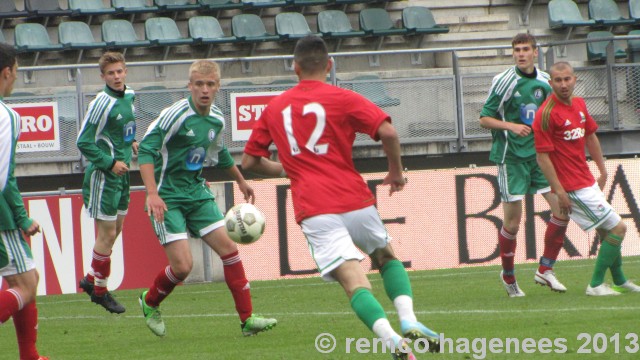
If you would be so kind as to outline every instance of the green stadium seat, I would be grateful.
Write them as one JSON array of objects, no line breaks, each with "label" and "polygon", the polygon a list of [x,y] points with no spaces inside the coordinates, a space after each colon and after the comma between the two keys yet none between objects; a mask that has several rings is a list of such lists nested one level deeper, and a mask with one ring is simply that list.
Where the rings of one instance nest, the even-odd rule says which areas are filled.
[{"label": "green stadium seat", "polygon": [[287,1],[285,0],[242,0],[242,4],[243,4],[245,8],[256,8],[258,9],[276,7],[283,7],[287,5]]},{"label": "green stadium seat", "polygon": [[64,49],[61,44],[53,44],[44,25],[37,23],[23,23],[16,25],[14,33],[14,43],[18,51],[25,52],[56,51]]},{"label": "green stadium seat", "polygon": [[14,1],[0,1],[0,19],[13,18],[25,17],[29,14],[27,10],[21,11],[17,10],[16,6]]},{"label": "green stadium seat", "polygon": [[120,13],[128,14],[147,13],[151,13],[156,12],[160,9],[156,6],[151,6],[147,4],[147,0],[111,0],[112,7],[116,9]]},{"label": "green stadium seat", "polygon": [[550,29],[560,29],[579,26],[594,26],[597,22],[592,19],[586,20],[583,18],[577,5],[573,0],[551,0],[548,5],[548,21]]},{"label": "green stadium seat", "polygon": [[[631,62],[635,63],[640,62],[640,39],[635,39],[631,40],[628,40],[628,44],[627,51]],[[631,36],[636,36],[640,35],[640,30],[632,30],[627,34]],[[640,78],[635,80],[640,81]]]},{"label": "green stadium seat", "polygon": [[630,18],[634,20],[636,23],[640,23],[640,0],[629,0],[629,12]]},{"label": "green stadium seat", "polygon": [[274,41],[279,39],[279,36],[267,32],[263,22],[259,16],[254,14],[240,14],[232,17],[232,30],[235,37],[244,42],[255,42]]},{"label": "green stadium seat", "polygon": [[402,14],[403,27],[406,28],[410,34],[423,34],[446,33],[450,31],[448,27],[436,24],[435,20],[431,11],[427,7],[419,6],[411,6],[403,9]]},{"label": "green stadium seat", "polygon": [[590,19],[595,20],[598,25],[609,26],[621,26],[633,24],[636,20],[624,18],[621,14],[617,4],[614,0],[589,0],[588,6]]},{"label": "green stadium seat", "polygon": [[325,10],[318,13],[317,20],[318,31],[325,37],[341,38],[352,37],[360,37],[365,35],[365,31],[354,30],[348,17],[342,10]]},{"label": "green stadium seat", "polygon": [[123,49],[135,47],[146,47],[152,44],[149,40],[140,40],[136,34],[132,24],[129,21],[120,19],[103,20],[102,27],[102,40],[105,41],[110,48],[123,48]]},{"label": "green stadium seat", "polygon": [[385,9],[379,8],[366,8],[361,10],[359,15],[360,23],[360,28],[364,31],[366,35],[376,36],[395,35],[403,35],[407,33],[407,28],[395,28],[389,14]]},{"label": "green stadium seat", "polygon": [[160,11],[165,12],[185,11],[196,10],[200,9],[200,4],[195,4],[188,0],[154,0],[154,5],[158,7]]},{"label": "green stadium seat", "polygon": [[401,104],[399,99],[390,97],[387,92],[381,79],[375,75],[361,75],[363,76],[358,76],[353,79],[353,91],[357,92],[367,98],[378,106],[382,107],[397,106]]},{"label": "green stadium seat", "polygon": [[75,21],[67,21],[59,24],[58,29],[59,42],[66,48],[73,49],[91,49],[104,48],[108,45],[104,41],[96,42],[91,31],[89,25],[83,22]]},{"label": "green stadium seat", "polygon": [[330,0],[290,0],[287,2],[291,5],[301,7],[307,6],[322,5],[329,5],[335,2],[336,1]]},{"label": "green stadium seat", "polygon": [[110,7],[105,6],[102,0],[69,0],[69,9],[73,11],[77,15],[110,15],[116,13],[116,8]]},{"label": "green stadium seat", "polygon": [[193,43],[193,39],[183,37],[180,32],[174,20],[167,17],[153,17],[155,18],[150,18],[145,21],[145,34],[147,39],[150,40],[152,45],[168,46],[185,45],[189,45]]},{"label": "green stadium seat", "polygon": [[[73,12],[69,9],[62,9],[59,4],[58,0],[25,0],[25,10],[28,11],[29,15],[39,17],[45,17],[70,16]],[[5,2],[12,0],[4,0]]]},{"label": "green stadium seat", "polygon": [[311,31],[304,15],[294,12],[283,12],[277,14],[275,18],[276,32],[282,40],[293,39],[299,39],[308,35],[318,35]]},{"label": "green stadium seat", "polygon": [[211,16],[196,16],[190,18],[188,22],[189,33],[190,37],[194,40],[194,44],[209,44],[206,56],[209,59],[214,44],[229,43],[237,42],[239,40],[234,36],[226,36],[223,31],[217,19]]},{"label": "green stadium seat", "polygon": [[237,2],[232,0],[197,0],[203,10],[220,10],[239,9],[245,6],[241,2]]},{"label": "green stadium seat", "polygon": [[[586,44],[587,48],[587,57],[589,61],[601,61],[607,59],[607,51],[606,51],[609,41],[596,41],[594,42],[589,42]],[[615,36],[609,31],[592,31],[587,34],[587,39],[609,38],[613,38]],[[615,58],[625,58],[627,55],[625,51],[622,47],[619,41],[614,41],[614,54]]]}]

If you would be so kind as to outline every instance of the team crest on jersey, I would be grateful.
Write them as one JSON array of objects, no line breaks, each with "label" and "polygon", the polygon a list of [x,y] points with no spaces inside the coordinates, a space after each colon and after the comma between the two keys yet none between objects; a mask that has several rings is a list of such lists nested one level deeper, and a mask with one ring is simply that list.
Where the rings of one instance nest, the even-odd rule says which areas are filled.
[{"label": "team crest on jersey", "polygon": [[208,134],[208,138],[211,143],[215,138],[216,134],[216,133],[214,129],[210,129]]},{"label": "team crest on jersey", "polygon": [[194,148],[189,151],[185,160],[187,170],[194,171],[200,170],[202,168],[206,153],[205,149],[202,147],[197,147],[199,148]]},{"label": "team crest on jersey", "polygon": [[543,93],[542,89],[539,88],[534,91],[534,95],[535,99],[539,100],[539,99],[543,98]]},{"label": "team crest on jersey", "polygon": [[536,104],[530,103],[528,104],[521,104],[520,111],[520,118],[523,123],[530,126],[533,123],[538,106]]},{"label": "team crest on jersey", "polygon": [[580,123],[584,123],[586,122],[586,118],[583,112],[579,111],[581,112],[579,112],[581,119]]},{"label": "team crest on jersey", "polygon": [[601,214],[605,212],[605,208],[603,204],[599,204],[597,207],[597,209]]}]

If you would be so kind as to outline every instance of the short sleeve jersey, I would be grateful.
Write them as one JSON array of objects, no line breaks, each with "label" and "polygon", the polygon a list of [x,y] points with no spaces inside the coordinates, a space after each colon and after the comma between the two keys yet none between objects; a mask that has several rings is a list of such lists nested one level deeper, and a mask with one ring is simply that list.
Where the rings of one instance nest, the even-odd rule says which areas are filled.
[{"label": "short sleeve jersey", "polygon": [[[486,116],[508,122],[531,126],[536,112],[541,104],[553,92],[548,82],[550,76],[546,73],[537,69],[530,76],[523,73],[515,66],[497,75],[493,79],[489,95],[480,114],[481,118]],[[521,137],[507,130],[491,130],[493,142],[490,157],[491,161],[498,164],[508,163],[513,164],[535,160],[535,152],[533,134]]]},{"label": "short sleeve jersey", "polygon": [[15,156],[17,144],[20,135],[21,123],[20,117],[17,112],[7,106],[0,97],[0,231],[20,229],[26,229],[30,227],[33,221],[27,216],[22,197],[18,188],[16,179],[14,175],[15,163]]},{"label": "short sleeve jersey", "polygon": [[535,147],[537,152],[548,153],[561,184],[566,191],[573,191],[592,186],[595,180],[586,162],[585,147],[585,137],[594,133],[598,127],[596,123],[587,110],[584,100],[579,97],[572,97],[572,105],[567,105],[559,101],[554,93],[542,106],[536,115],[533,127],[535,140]]},{"label": "short sleeve jersey", "polygon": [[135,97],[134,91],[127,86],[123,94],[118,94],[106,86],[103,91],[97,94],[96,98],[90,103],[77,139],[77,146],[85,157],[96,167],[103,170],[110,170],[114,160],[122,161],[129,165],[132,157],[132,144],[135,138],[136,128],[134,103]]},{"label": "short sleeve jersey", "polygon": [[159,194],[165,202],[173,200],[181,201],[210,199],[214,198],[211,192],[206,190],[205,180],[200,176],[206,159],[209,165],[224,169],[234,166],[235,162],[222,142],[220,136],[224,128],[224,118],[222,112],[212,104],[209,114],[204,116],[197,113],[190,97],[179,101],[162,111],[157,119],[151,123],[145,135],[140,144],[138,158],[139,164],[154,164],[155,176]]},{"label": "short sleeve jersey", "polygon": [[356,133],[363,133],[378,141],[377,130],[384,120],[390,121],[390,117],[373,103],[357,93],[330,85],[320,81],[303,80],[296,86],[277,97],[270,102],[254,127],[244,152],[250,155],[268,157],[270,144],[274,142],[278,150],[278,157],[290,179],[296,221],[300,222],[305,218],[321,214],[338,214],[363,208],[375,204],[375,199],[360,174],[356,171],[352,158],[352,148]]}]

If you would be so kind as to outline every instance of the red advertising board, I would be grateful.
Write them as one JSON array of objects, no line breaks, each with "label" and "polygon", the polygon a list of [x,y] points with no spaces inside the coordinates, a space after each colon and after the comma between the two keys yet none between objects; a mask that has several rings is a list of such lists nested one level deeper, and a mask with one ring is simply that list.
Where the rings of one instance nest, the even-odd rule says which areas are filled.
[{"label": "red advertising board", "polygon": [[24,152],[32,152],[60,150],[60,141],[58,111],[58,104],[55,102],[45,102],[41,103],[32,103],[12,104],[8,105],[19,114],[21,118],[21,132],[16,151],[19,153]]},{"label": "red advertising board", "polygon": [[273,92],[232,93],[230,97],[231,103],[232,141],[243,141],[248,140],[253,126],[258,120],[262,112],[270,100],[283,92],[281,91]]}]

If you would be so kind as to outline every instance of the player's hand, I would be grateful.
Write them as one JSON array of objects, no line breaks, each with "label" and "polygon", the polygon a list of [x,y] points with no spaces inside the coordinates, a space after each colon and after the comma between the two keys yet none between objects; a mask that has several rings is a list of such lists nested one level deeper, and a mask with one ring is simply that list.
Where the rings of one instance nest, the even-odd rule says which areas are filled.
[{"label": "player's hand", "polygon": [[523,137],[528,136],[531,132],[532,131],[530,127],[526,125],[522,124],[513,124],[511,129],[509,130],[513,133],[518,136]]},{"label": "player's hand", "polygon": [[251,186],[247,185],[249,184],[245,181],[237,183],[240,189],[240,191],[243,193],[245,201],[250,202],[248,203],[254,204],[255,200],[255,196],[253,188]]},{"label": "player's hand", "polygon": [[139,144],[137,141],[134,141],[132,144],[132,150],[133,154],[137,155],[138,154]]},{"label": "player's hand", "polygon": [[121,161],[116,161],[111,170],[113,173],[119,176],[122,176],[128,172],[129,170],[128,166],[123,162]]},{"label": "player's hand", "polygon": [[563,215],[568,216],[571,212],[571,206],[569,197],[567,193],[563,192],[559,193],[557,192],[556,194],[558,199],[558,203],[560,210],[560,214]]},{"label": "player's hand", "polygon": [[389,192],[389,197],[395,192],[403,190],[404,187],[408,179],[404,177],[402,173],[397,174],[393,174],[390,173],[386,175],[383,181],[383,185],[390,185]]},{"label": "player's hand", "polygon": [[604,174],[600,174],[600,175],[597,180],[597,183],[601,191],[602,190],[603,190],[607,180],[607,175],[605,172]]},{"label": "player's hand", "polygon": [[165,203],[162,199],[158,194],[149,194],[146,200],[147,212],[149,216],[153,216],[154,220],[158,223],[162,223],[164,220],[164,214],[168,209]]},{"label": "player's hand", "polygon": [[31,225],[28,229],[24,230],[23,231],[24,235],[26,236],[30,236],[35,235],[35,234],[40,232],[40,226],[38,222],[34,220],[33,221]]}]

